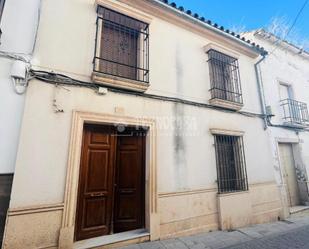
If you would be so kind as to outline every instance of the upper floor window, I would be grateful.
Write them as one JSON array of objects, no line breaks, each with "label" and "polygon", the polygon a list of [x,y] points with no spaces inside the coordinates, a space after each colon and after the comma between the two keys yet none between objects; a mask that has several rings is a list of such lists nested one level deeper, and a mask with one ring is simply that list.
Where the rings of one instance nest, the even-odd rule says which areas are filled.
[{"label": "upper floor window", "polygon": [[280,104],[282,108],[282,116],[284,121],[286,125],[299,125],[303,126],[304,124],[306,127],[309,123],[309,115],[307,105],[308,104],[295,100],[292,87],[291,85],[280,83],[279,87],[280,97]]},{"label": "upper floor window", "polygon": [[219,193],[235,192],[240,191],[248,191],[248,183],[246,169],[245,158],[243,144],[243,140],[241,136],[219,135],[215,135],[215,144],[216,154],[218,186]]},{"label": "upper floor window", "polygon": [[241,87],[238,61],[237,59],[217,51],[212,49],[207,52],[208,54],[209,60],[208,60],[210,72],[210,78],[211,88],[210,90],[212,99],[218,99],[236,103],[241,104],[243,103]]},{"label": "upper floor window", "polygon": [[98,10],[96,42],[94,62],[94,71],[98,73],[114,76],[147,83],[149,82],[149,25],[146,23],[104,7],[100,6],[99,5]]},{"label": "upper floor window", "polygon": [[280,96],[280,100],[291,99],[293,99],[293,91],[292,86],[287,84],[282,83],[281,82],[279,86]]}]

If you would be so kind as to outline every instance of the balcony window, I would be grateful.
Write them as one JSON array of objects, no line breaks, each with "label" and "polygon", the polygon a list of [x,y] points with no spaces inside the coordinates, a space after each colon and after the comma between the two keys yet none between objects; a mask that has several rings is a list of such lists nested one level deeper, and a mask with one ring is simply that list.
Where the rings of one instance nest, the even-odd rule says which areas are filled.
[{"label": "balcony window", "polygon": [[101,6],[99,6],[98,10],[95,53],[94,60],[94,72],[135,81],[146,83],[149,83],[149,25],[146,23],[117,12]]},{"label": "balcony window", "polygon": [[291,99],[287,99],[281,100],[280,104],[283,110],[283,119],[286,125],[308,125],[309,123],[309,118],[307,104],[302,102],[301,102]]},{"label": "balcony window", "polygon": [[282,115],[285,125],[290,125],[294,126],[305,125],[309,124],[309,119],[307,105],[306,103],[303,103],[294,99],[294,95],[292,85],[280,82],[279,88],[280,92],[280,100],[281,98],[280,104],[282,108]]},{"label": "balcony window", "polygon": [[248,183],[246,169],[245,158],[243,144],[243,140],[241,136],[219,135],[215,135],[215,145],[216,155],[217,171],[217,175],[218,189],[219,193],[226,193],[244,191],[248,191]]},{"label": "balcony window", "polygon": [[211,87],[210,91],[212,100],[218,99],[242,105],[243,101],[241,88],[239,70],[238,59],[232,57],[212,49],[207,52],[208,54],[209,60],[208,60],[210,72],[210,81]]}]

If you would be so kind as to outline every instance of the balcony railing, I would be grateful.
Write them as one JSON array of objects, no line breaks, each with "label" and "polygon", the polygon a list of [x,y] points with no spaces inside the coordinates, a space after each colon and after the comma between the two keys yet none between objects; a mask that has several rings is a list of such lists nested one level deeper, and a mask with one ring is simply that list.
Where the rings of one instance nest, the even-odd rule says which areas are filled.
[{"label": "balcony railing", "polygon": [[306,103],[301,102],[291,99],[285,99],[280,102],[283,109],[283,118],[285,122],[286,123],[292,125],[308,125],[309,123],[309,117],[307,105]]}]

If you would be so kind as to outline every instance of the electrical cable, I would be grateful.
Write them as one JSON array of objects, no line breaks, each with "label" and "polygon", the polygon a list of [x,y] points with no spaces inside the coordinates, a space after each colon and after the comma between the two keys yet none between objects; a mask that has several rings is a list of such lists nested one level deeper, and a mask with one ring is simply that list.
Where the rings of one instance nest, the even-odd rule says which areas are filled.
[{"label": "electrical cable", "polygon": [[21,53],[16,53],[10,52],[0,51],[0,57],[8,58],[9,59],[20,60],[26,63],[28,63],[31,61],[26,57],[28,56],[29,58],[29,55]]},{"label": "electrical cable", "polygon": [[308,4],[309,0],[305,0],[305,1],[298,13],[291,26],[286,35],[286,37],[288,36],[291,31],[294,27],[300,16],[307,4]]},{"label": "electrical cable", "polygon": [[[223,111],[229,113],[237,113],[249,117],[256,117],[260,118],[265,116],[264,115],[257,113],[242,111],[236,111],[221,107],[217,107],[206,103],[197,102],[180,98],[160,95],[151,94],[135,92],[134,91],[122,90],[118,88],[110,87],[106,87],[111,92],[137,96],[147,98],[178,103],[199,107],[208,108],[210,109]],[[98,91],[99,87],[102,87],[102,85],[91,82],[87,82],[75,79],[70,77],[66,75],[61,74],[52,72],[37,70],[30,70],[31,77],[42,81],[50,84],[67,85],[79,87],[85,87],[94,90]]]},{"label": "electrical cable", "polygon": [[298,12],[291,26],[288,30],[286,34],[285,34],[283,38],[279,38],[278,36],[278,40],[274,43],[275,48],[269,53],[269,55],[273,54],[279,46],[278,46],[281,41],[285,41],[288,36],[296,24],[301,14],[305,8],[309,1],[309,0],[305,0],[304,4],[302,6]]},{"label": "electrical cable", "polygon": [[[111,92],[121,94],[131,95],[158,100],[171,102],[200,107],[221,111],[228,113],[240,114],[244,116],[251,117],[255,117],[265,119],[266,117],[269,126],[291,130],[298,132],[304,131],[308,132],[309,129],[305,128],[290,127],[283,125],[272,124],[268,115],[241,111],[235,111],[221,107],[214,106],[204,103],[196,102],[179,98],[166,96],[143,93],[135,92],[134,91],[122,90],[118,88],[110,87],[105,87]],[[100,87],[104,87],[102,85],[91,82],[81,81],[62,74],[52,72],[37,70],[30,70],[31,75],[30,79],[35,78],[42,81],[50,84],[59,85],[65,85],[79,87],[85,87],[93,90],[98,91]]]}]

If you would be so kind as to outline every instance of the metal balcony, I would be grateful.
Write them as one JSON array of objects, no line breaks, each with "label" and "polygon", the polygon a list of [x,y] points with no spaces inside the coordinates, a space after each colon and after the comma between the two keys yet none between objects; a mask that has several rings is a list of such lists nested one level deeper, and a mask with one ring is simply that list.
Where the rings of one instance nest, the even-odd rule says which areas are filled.
[{"label": "metal balcony", "polygon": [[297,126],[305,126],[309,125],[309,117],[307,105],[306,103],[301,102],[291,99],[286,99],[279,102],[283,109],[283,118],[284,122],[286,125]]}]

